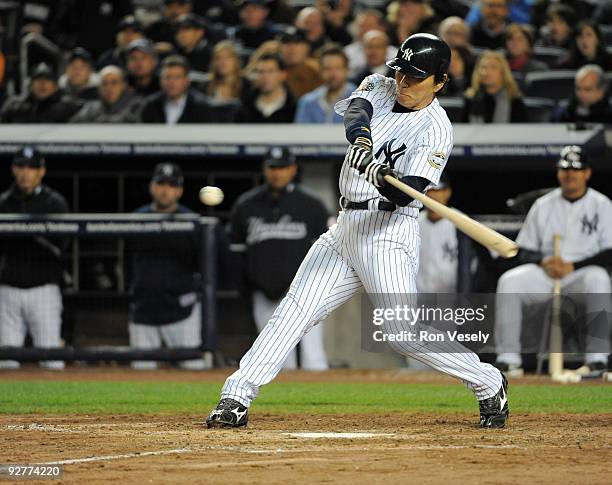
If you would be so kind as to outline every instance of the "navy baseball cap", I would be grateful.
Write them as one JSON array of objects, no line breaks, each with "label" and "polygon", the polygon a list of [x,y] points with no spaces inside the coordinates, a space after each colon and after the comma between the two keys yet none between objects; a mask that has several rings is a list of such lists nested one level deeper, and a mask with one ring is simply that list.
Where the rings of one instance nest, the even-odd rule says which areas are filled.
[{"label": "navy baseball cap", "polygon": [[295,157],[289,149],[281,147],[274,147],[269,150],[264,161],[264,166],[272,168],[280,168],[289,166],[296,163]]},{"label": "navy baseball cap", "polygon": [[45,63],[40,63],[35,66],[31,74],[31,80],[40,79],[46,79],[55,81],[57,80],[55,72],[51,66]]},{"label": "navy baseball cap", "polygon": [[93,59],[91,54],[84,48],[80,47],[76,47],[76,48],[72,50],[67,61],[71,62],[76,59],[80,59],[86,62],[91,65],[93,65]]},{"label": "navy baseball cap", "polygon": [[178,165],[171,163],[159,163],[154,169],[152,178],[152,182],[159,183],[168,183],[172,185],[178,186],[182,186],[184,182],[183,174],[181,169]]},{"label": "navy baseball cap", "polygon": [[284,32],[279,35],[278,40],[283,43],[309,43],[307,37],[306,32],[300,29],[294,27],[290,27]]},{"label": "navy baseball cap", "polygon": [[269,8],[269,1],[267,0],[239,0],[235,3],[236,7],[241,8],[249,4],[255,5],[267,8]]},{"label": "navy baseball cap", "polygon": [[137,32],[143,32],[143,27],[141,23],[132,15],[127,15],[121,19],[117,26],[117,31],[119,32],[130,29]]},{"label": "navy baseball cap", "polygon": [[140,51],[148,54],[153,56],[157,56],[153,43],[147,39],[143,38],[141,39],[137,39],[133,41],[127,46],[126,50],[127,54],[129,54],[135,51]]},{"label": "navy baseball cap", "polygon": [[563,148],[560,153],[560,157],[557,163],[557,168],[562,169],[584,170],[589,167],[589,164],[587,158],[583,152],[581,147],[576,145],[570,145]]},{"label": "navy baseball cap", "polygon": [[177,24],[177,29],[186,28],[198,29],[205,30],[207,27],[206,21],[201,17],[194,14],[191,13],[181,16]]},{"label": "navy baseball cap", "polygon": [[13,165],[22,166],[26,166],[34,168],[41,168],[45,166],[45,160],[43,156],[33,147],[29,146],[25,146],[18,152],[14,156],[12,162]]}]

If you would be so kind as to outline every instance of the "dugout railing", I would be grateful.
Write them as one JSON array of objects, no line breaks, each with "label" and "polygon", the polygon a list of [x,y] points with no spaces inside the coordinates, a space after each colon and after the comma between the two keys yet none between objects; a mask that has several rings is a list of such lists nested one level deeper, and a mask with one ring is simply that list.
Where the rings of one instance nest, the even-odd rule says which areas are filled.
[{"label": "dugout railing", "polygon": [[[79,298],[100,312],[99,317],[92,317],[92,313],[82,312],[78,318],[90,321],[75,321],[74,313],[67,323],[72,327],[68,333],[74,332],[75,326],[85,330],[108,325],[112,329],[118,328],[109,321],[118,317],[120,324],[127,326],[127,303],[129,299],[129,282],[127,278],[130,262],[125,255],[125,240],[133,241],[136,247],[138,239],[147,237],[166,238],[192,236],[197,243],[197,267],[193,271],[199,275],[199,299],[201,307],[202,346],[198,349],[189,348],[148,350],[135,350],[124,346],[102,345],[73,346],[75,338],[73,333],[66,347],[54,349],[18,348],[0,348],[0,360],[9,359],[24,361],[52,360],[77,361],[114,361],[147,360],[176,361],[202,357],[203,352],[217,352],[217,231],[219,222],[217,218],[186,214],[70,214],[39,216],[4,214],[0,216],[0,238],[4,240],[27,237],[34,238],[44,244],[48,240],[55,244],[60,241],[69,243],[63,254],[64,280],[63,296],[65,317]],[[90,262],[108,256],[113,257],[117,279],[114,289],[107,291],[88,288],[83,285],[81,276]],[[83,251],[83,241],[104,243],[98,251]],[[105,314],[112,315],[106,323],[103,319]],[[35,264],[25,259],[24,265]]]}]

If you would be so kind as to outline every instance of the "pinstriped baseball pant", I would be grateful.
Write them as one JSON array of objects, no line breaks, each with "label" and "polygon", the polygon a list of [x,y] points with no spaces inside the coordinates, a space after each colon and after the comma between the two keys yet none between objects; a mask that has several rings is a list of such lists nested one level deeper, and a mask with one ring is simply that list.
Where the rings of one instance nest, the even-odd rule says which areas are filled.
[{"label": "pinstriped baseball pant", "polygon": [[[247,406],[255,399],[261,386],[270,382],[279,373],[286,358],[305,334],[356,293],[365,290],[374,300],[374,306],[392,308],[396,305],[410,304],[416,291],[416,278],[420,240],[418,221],[412,217],[382,211],[346,210],[340,213],[337,224],[319,238],[311,248],[301,265],[286,295],[251,348],[240,361],[240,368],[226,380],[221,393],[222,398],[232,398]],[[425,363],[437,370],[460,379],[481,400],[495,395],[501,386],[501,373],[492,366],[481,362],[478,356],[457,343],[446,343],[442,350],[437,343],[388,342],[395,351]],[[396,333],[404,328],[397,323],[391,322],[382,329]]]}]

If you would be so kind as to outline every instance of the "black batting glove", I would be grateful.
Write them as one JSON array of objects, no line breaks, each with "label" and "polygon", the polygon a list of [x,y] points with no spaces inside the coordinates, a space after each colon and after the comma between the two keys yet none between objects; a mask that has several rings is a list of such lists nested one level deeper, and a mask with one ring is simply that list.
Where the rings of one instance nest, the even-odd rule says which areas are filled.
[{"label": "black batting glove", "polygon": [[384,187],[387,183],[384,178],[386,175],[390,175],[396,178],[396,175],[392,169],[387,165],[376,162],[370,162],[365,168],[364,172],[364,176],[366,180],[377,188]]},{"label": "black batting glove", "polygon": [[370,138],[363,136],[357,136],[349,149],[348,156],[349,165],[353,168],[357,169],[360,173],[364,173],[366,168],[373,160],[373,146],[372,141]]}]

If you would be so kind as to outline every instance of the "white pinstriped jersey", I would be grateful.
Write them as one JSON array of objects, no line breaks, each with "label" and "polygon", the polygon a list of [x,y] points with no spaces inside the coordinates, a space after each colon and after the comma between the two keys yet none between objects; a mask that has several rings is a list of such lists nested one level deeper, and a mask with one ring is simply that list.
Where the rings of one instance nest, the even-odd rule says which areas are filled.
[{"label": "white pinstriped jersey", "polygon": [[542,252],[546,256],[553,255],[553,242],[555,234],[561,234],[560,244],[561,256],[564,260],[574,262],[590,257],[604,250],[612,248],[612,203],[609,198],[592,188],[588,188],[586,194],[581,198],[573,202],[566,200],[561,193],[562,189],[558,188],[537,199],[529,211],[522,228],[516,240],[519,246],[529,250]]},{"label": "white pinstriped jersey", "polygon": [[[409,112],[393,112],[398,93],[396,81],[378,74],[374,74],[365,78],[359,87],[347,98],[335,104],[336,113],[343,115],[349,106],[350,100],[359,97],[367,100],[374,106],[370,127],[376,161],[390,165],[400,177],[409,175],[427,178],[433,185],[437,184],[453,146],[453,129],[448,117],[436,98],[425,108]],[[341,194],[349,200],[355,202],[360,202],[372,199],[384,199],[375,187],[367,182],[356,169],[350,167],[346,156],[340,174],[339,184]],[[423,204],[414,200],[408,207],[420,208]]]}]

